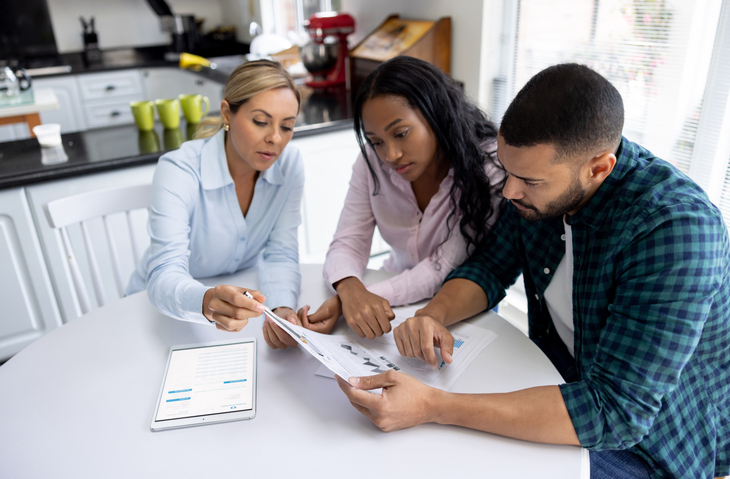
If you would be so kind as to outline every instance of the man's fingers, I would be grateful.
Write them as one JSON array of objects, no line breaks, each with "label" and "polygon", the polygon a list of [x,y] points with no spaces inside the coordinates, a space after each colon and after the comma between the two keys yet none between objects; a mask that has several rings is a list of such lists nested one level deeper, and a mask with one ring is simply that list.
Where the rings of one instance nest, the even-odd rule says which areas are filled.
[{"label": "man's fingers", "polygon": [[428,334],[428,331],[421,330],[419,340],[419,346],[422,352],[425,362],[429,364],[432,368],[436,368],[438,365],[438,361],[435,353],[434,344],[434,339],[432,334]]},{"label": "man's fingers", "polygon": [[395,377],[396,379],[398,373],[394,371],[388,371],[377,375],[358,377],[353,377],[349,378],[348,382],[357,389],[368,390],[392,386],[396,384]]},{"label": "man's fingers", "polygon": [[400,335],[398,330],[396,329],[393,336],[400,355],[403,356],[407,356],[405,347],[404,346],[403,340]]},{"label": "man's fingers", "polygon": [[453,360],[454,338],[449,332],[444,330],[437,338],[443,360],[449,365]]}]

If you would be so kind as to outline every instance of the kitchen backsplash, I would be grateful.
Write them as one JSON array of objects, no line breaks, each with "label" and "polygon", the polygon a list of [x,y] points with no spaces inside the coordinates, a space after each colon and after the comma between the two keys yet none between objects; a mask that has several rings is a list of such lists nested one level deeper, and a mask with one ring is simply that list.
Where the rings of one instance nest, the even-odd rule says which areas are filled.
[{"label": "kitchen backsplash", "polygon": [[[82,29],[79,16],[86,18],[94,17],[100,48],[135,47],[170,43],[169,35],[161,31],[158,18],[146,0],[47,0],[58,50],[63,53],[83,50]],[[202,28],[206,31],[222,24],[235,24],[239,34],[248,32],[248,0],[166,0],[175,14],[193,14],[197,17],[206,18]]]}]

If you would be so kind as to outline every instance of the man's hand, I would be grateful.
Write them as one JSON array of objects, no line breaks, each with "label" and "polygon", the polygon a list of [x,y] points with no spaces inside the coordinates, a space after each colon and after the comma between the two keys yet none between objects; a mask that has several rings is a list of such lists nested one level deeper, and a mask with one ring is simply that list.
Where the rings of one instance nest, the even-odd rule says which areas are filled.
[{"label": "man's hand", "polygon": [[360,280],[354,277],[349,277],[339,281],[335,286],[342,305],[343,314],[348,325],[362,338],[373,339],[377,336],[381,336],[391,330],[390,322],[395,316],[387,300],[379,296],[369,292]]},{"label": "man's hand", "polygon": [[421,359],[433,368],[439,367],[434,347],[439,347],[444,361],[449,364],[452,362],[454,339],[450,332],[438,321],[431,316],[423,315],[419,309],[414,317],[408,319],[395,328],[393,335],[400,354],[408,357]]},{"label": "man's hand", "polygon": [[[266,342],[272,349],[285,349],[288,347],[297,347],[298,345],[295,339],[283,330],[272,320],[266,317],[263,326],[263,335]],[[274,314],[291,323],[299,326],[303,326],[296,313],[291,308],[285,307],[280,307],[273,310]]]},{"label": "man's hand", "polygon": [[[384,431],[388,432],[411,427],[421,424],[434,421],[435,404],[442,391],[427,386],[411,376],[391,370],[384,373],[372,376],[350,378],[348,382],[336,375],[338,384],[355,408],[372,421],[378,427]],[[382,395],[368,392],[367,390],[382,388]]]},{"label": "man's hand", "polygon": [[324,334],[329,334],[342,314],[342,306],[338,295],[334,295],[327,299],[314,314],[307,315],[311,306],[307,305],[299,309],[298,314],[300,321],[309,329],[316,332]]},{"label": "man's hand", "polygon": [[[220,285],[207,290],[203,298],[202,313],[209,321],[214,322],[219,330],[234,332],[238,332],[246,326],[250,318],[260,316],[263,312],[263,304],[266,299],[259,291],[230,285]],[[244,291],[248,291],[255,299],[250,299],[243,295]]]}]

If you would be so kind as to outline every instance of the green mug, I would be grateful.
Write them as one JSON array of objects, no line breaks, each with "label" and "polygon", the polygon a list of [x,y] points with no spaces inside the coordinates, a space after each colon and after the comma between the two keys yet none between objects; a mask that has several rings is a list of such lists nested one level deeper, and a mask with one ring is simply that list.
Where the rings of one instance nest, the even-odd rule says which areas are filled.
[{"label": "green mug", "polygon": [[153,130],[148,131],[140,130],[138,137],[138,146],[141,154],[146,154],[160,151],[160,144],[159,139],[156,132]]},{"label": "green mug", "polygon": [[[208,97],[198,94],[180,94],[179,98],[184,115],[188,123],[198,124],[207,113],[210,109],[210,102]],[[205,103],[205,108],[203,111],[203,103]]]},{"label": "green mug", "polygon": [[170,129],[178,128],[180,121],[180,104],[178,99],[157,99],[155,102],[160,119],[165,128]]},{"label": "green mug", "polygon": [[178,127],[173,129],[164,129],[163,134],[164,146],[165,150],[172,150],[176,149],[180,147],[184,141],[182,132]]},{"label": "green mug", "polygon": [[154,103],[151,101],[132,101],[130,105],[135,121],[140,131],[151,131],[154,126]]}]

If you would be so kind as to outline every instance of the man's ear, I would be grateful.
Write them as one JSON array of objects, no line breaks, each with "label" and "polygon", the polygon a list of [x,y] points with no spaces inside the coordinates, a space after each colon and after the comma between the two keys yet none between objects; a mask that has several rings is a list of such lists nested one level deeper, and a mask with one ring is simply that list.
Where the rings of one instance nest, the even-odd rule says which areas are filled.
[{"label": "man's ear", "polygon": [[615,154],[609,151],[604,151],[595,156],[586,163],[587,168],[588,182],[596,184],[601,184],[611,173],[616,163],[616,158]]}]

